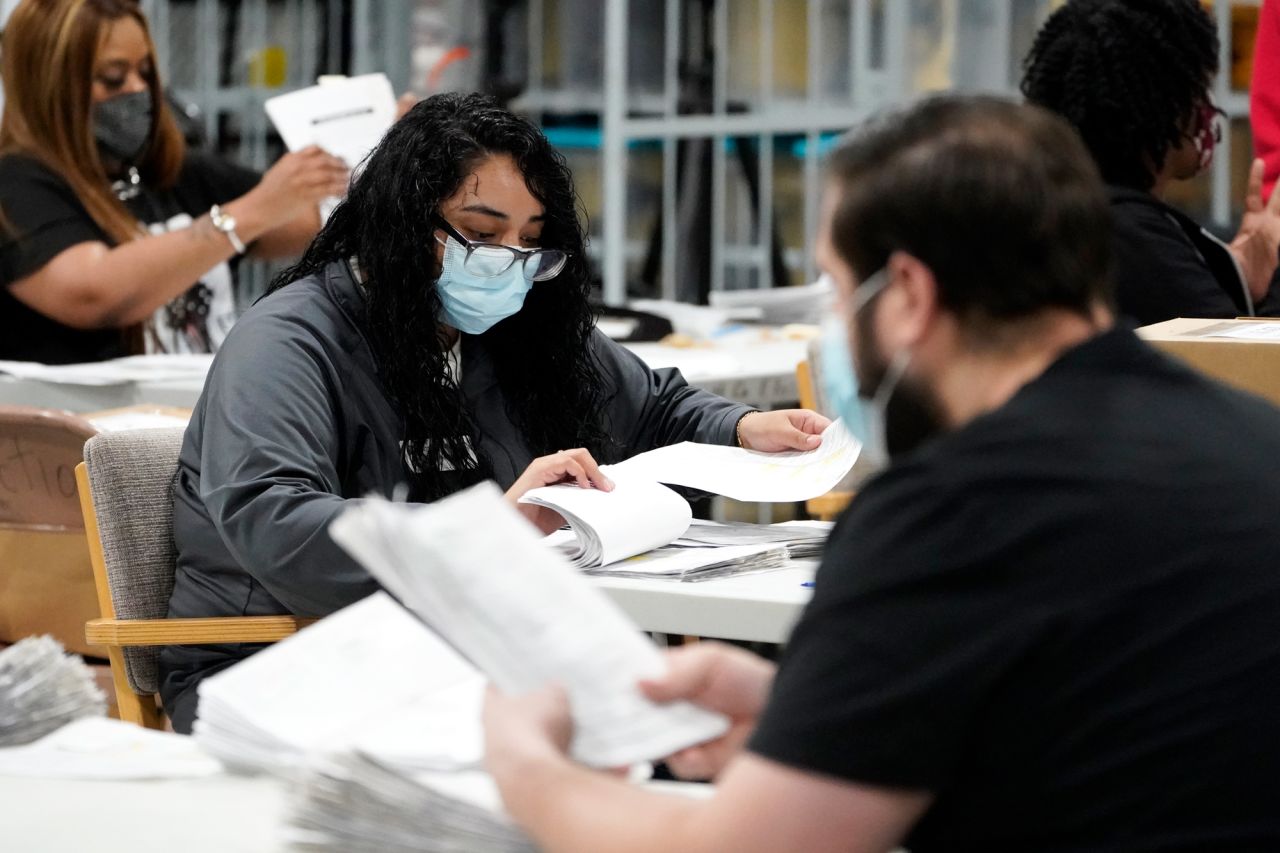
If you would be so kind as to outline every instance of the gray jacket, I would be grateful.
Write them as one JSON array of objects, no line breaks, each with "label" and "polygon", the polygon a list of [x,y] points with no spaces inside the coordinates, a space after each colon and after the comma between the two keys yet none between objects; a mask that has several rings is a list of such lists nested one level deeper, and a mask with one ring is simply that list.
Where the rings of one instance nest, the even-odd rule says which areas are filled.
[{"label": "gray jacket", "polygon": [[[406,478],[400,452],[401,429],[398,415],[383,390],[364,330],[362,298],[346,264],[332,264],[322,273],[296,282],[255,306],[236,324],[216,357],[186,434],[175,484],[174,533],[179,563],[169,611],[171,617],[287,614],[324,616],[375,591],[375,581],[328,538],[327,525],[349,502],[371,494],[387,496]],[[651,370],[636,356],[599,333],[591,341],[597,358],[618,391],[603,412],[604,422],[626,455],[685,440],[732,444],[737,420],[750,409],[688,385],[676,369]],[[462,335],[461,389],[477,420],[498,484],[506,490],[534,458],[508,415],[483,338]],[[198,679],[254,652],[257,645],[167,648],[161,654],[162,695],[177,726],[187,727],[179,703],[194,703],[193,688]]]}]

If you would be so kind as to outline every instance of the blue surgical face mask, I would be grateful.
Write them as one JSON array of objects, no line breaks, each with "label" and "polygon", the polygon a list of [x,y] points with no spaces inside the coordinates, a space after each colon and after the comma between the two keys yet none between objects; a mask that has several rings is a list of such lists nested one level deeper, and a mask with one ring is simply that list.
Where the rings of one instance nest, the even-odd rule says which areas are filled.
[{"label": "blue surgical face mask", "polygon": [[491,276],[479,275],[464,268],[466,249],[450,236],[444,240],[444,255],[441,274],[436,286],[442,305],[444,322],[465,333],[476,335],[485,332],[502,320],[519,312],[533,282],[525,277],[523,264],[518,261],[501,273]]},{"label": "blue surgical face mask", "polygon": [[887,270],[882,269],[869,277],[855,289],[852,304],[848,312],[832,311],[824,322],[821,343],[821,377],[824,393],[832,412],[840,417],[851,434],[861,442],[864,454],[877,468],[888,463],[888,452],[885,434],[885,414],[888,403],[910,360],[909,352],[904,350],[893,358],[885,375],[868,398],[860,387],[856,367],[849,345],[849,331],[859,312],[889,284]]}]

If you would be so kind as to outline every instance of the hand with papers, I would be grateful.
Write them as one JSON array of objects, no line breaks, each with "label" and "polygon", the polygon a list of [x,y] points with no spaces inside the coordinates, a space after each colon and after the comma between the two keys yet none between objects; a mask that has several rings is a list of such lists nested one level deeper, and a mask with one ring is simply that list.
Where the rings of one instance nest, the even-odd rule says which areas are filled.
[{"label": "hand with papers", "polygon": [[408,505],[372,500],[350,507],[331,525],[330,534],[386,588],[504,691],[522,694],[554,682],[563,685],[570,698],[575,725],[572,752],[577,759],[596,767],[620,767],[654,759],[721,735],[729,725],[724,718],[679,702],[658,707],[639,693],[638,680],[663,674],[663,660],[658,650],[602,592],[580,577],[564,559],[547,547],[491,483],[483,483],[432,504]]},{"label": "hand with papers", "polygon": [[740,445],[745,449],[766,452],[778,452],[792,450],[808,451],[820,446],[822,433],[831,425],[829,418],[807,409],[750,412],[739,421],[737,432]]},{"label": "hand with papers", "polygon": [[803,554],[787,550],[789,546],[810,555],[830,528],[788,525],[739,525],[714,531],[701,524],[702,541],[676,542],[689,531],[693,516],[687,501],[664,484],[683,486],[743,500],[766,501],[798,501],[824,494],[843,478],[857,459],[861,446],[838,421],[825,427],[820,445],[814,450],[770,453],[746,449],[684,442],[650,451],[599,470],[615,483],[611,492],[560,485],[531,489],[519,501],[556,511],[569,524],[569,530],[555,532],[546,540],[587,573],[701,579],[732,571],[772,568]]},{"label": "hand with papers", "polygon": [[578,447],[535,459],[506,493],[507,499],[543,533],[548,533],[562,526],[565,522],[561,514],[553,508],[534,502],[525,502],[520,499],[532,489],[563,483],[588,491],[595,489],[609,493],[614,487],[613,482],[603,474],[595,461],[587,450]]}]

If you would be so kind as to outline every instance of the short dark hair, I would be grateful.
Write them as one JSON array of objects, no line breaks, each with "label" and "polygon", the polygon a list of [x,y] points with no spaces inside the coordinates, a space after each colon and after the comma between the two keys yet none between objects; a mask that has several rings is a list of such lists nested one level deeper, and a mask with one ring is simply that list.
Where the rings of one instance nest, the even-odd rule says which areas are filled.
[{"label": "short dark hair", "polygon": [[1041,109],[986,96],[936,96],[901,111],[881,116],[854,133],[832,154],[828,172],[838,197],[830,228],[833,248],[861,281],[885,265],[893,251],[903,250],[929,266],[938,281],[940,303],[976,332],[1057,307],[1088,316],[1100,301],[1110,303],[1111,230],[1108,203],[1097,170],[1074,131],[1061,119]]},{"label": "short dark hair", "polygon": [[1198,0],[1071,0],[1047,19],[1024,63],[1023,93],[1030,101],[1062,115],[1078,129],[1107,183],[1149,191],[1170,150],[1181,143],[1189,120],[1206,97],[1214,74],[1218,71],[1218,40],[1214,23]]}]

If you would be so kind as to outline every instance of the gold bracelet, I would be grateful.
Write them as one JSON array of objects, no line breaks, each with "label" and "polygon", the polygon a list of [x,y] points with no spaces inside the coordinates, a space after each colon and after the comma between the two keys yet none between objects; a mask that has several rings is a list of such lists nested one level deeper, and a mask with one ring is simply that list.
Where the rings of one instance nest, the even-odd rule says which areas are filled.
[{"label": "gold bracelet", "polygon": [[749,415],[758,413],[758,410],[752,410],[743,414],[736,423],[735,430],[735,434],[738,447],[742,448],[745,447],[742,437],[741,430],[741,424]]}]

